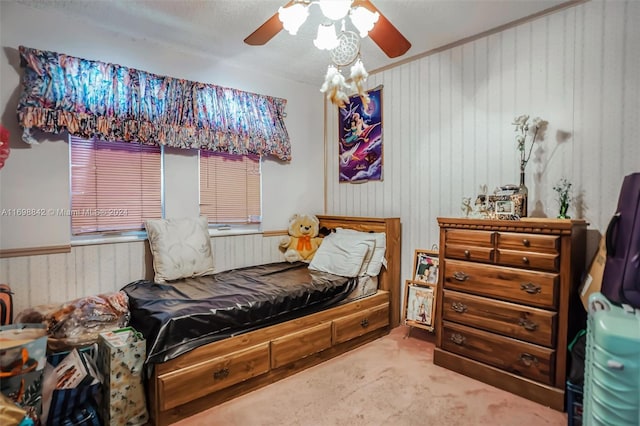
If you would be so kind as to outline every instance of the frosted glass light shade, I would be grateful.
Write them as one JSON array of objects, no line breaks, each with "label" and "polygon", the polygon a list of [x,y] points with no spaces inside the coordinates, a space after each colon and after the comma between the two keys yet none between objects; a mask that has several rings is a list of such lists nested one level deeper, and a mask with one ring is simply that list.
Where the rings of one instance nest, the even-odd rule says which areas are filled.
[{"label": "frosted glass light shade", "polygon": [[279,19],[283,24],[284,29],[288,31],[292,35],[296,35],[299,28],[306,20],[309,14],[308,5],[297,3],[285,8],[281,6],[278,10],[278,15]]},{"label": "frosted glass light shade", "polygon": [[335,25],[331,24],[328,25],[322,24],[318,26],[317,38],[313,41],[316,47],[321,50],[331,50],[338,46],[339,42],[336,34]]},{"label": "frosted glass light shade", "polygon": [[363,38],[367,37],[368,33],[373,27],[378,20],[380,16],[378,12],[372,12],[364,7],[358,7],[351,10],[350,15],[351,21],[354,26],[358,29],[360,37]]},{"label": "frosted glass light shade", "polygon": [[352,0],[320,0],[319,3],[320,8],[325,17],[332,20],[339,20],[345,17],[349,12],[351,6]]}]

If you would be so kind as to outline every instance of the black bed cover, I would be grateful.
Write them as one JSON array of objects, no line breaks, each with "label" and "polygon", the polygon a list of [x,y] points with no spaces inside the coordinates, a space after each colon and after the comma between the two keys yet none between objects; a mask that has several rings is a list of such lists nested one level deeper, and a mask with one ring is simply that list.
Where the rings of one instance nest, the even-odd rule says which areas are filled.
[{"label": "black bed cover", "polygon": [[132,282],[121,289],[128,294],[131,314],[130,325],[142,333],[147,341],[147,363],[164,362],[205,344],[326,308],[342,301],[357,285],[357,278],[348,278],[310,270],[306,262],[280,262],[231,270],[204,277],[184,279],[162,285],[146,280]]}]

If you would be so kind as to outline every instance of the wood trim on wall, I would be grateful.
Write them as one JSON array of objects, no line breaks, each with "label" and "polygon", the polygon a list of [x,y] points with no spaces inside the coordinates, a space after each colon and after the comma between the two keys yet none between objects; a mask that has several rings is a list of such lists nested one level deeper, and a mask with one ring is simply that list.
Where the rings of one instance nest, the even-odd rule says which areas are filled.
[{"label": "wood trim on wall", "polygon": [[64,253],[71,253],[71,245],[59,245],[57,246],[35,247],[30,248],[26,248],[8,249],[0,250],[0,258],[5,258],[18,257],[29,256],[44,255]]},{"label": "wood trim on wall", "polygon": [[282,236],[288,235],[288,230],[272,230],[268,231],[263,231],[262,233],[265,238],[267,237]]}]

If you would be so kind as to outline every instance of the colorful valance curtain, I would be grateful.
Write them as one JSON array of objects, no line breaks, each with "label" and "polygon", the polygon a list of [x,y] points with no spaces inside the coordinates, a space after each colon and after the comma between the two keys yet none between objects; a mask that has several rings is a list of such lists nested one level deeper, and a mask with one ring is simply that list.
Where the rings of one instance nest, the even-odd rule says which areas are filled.
[{"label": "colorful valance curtain", "polygon": [[284,111],[286,100],[203,83],[163,76],[118,65],[78,58],[72,56],[20,46],[21,65],[24,69],[23,89],[17,109],[19,122],[23,129],[23,140],[29,143],[36,142],[30,133],[33,128],[47,132],[56,133],[67,130],[70,134],[86,138],[97,138],[110,141],[122,141],[182,148],[194,148],[236,154],[271,155],[283,160],[291,160],[290,141],[284,122]]}]

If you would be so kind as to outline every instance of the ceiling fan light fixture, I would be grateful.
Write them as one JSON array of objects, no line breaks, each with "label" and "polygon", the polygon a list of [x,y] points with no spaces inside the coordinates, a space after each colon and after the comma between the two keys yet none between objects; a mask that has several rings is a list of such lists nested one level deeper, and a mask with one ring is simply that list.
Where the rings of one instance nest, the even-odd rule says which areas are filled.
[{"label": "ceiling fan light fixture", "polygon": [[278,19],[282,22],[284,29],[288,31],[292,35],[296,35],[298,30],[306,20],[309,14],[308,5],[301,3],[296,3],[287,7],[280,7],[278,10]]},{"label": "ceiling fan light fixture", "polygon": [[313,42],[316,47],[321,50],[331,50],[337,47],[339,43],[336,33],[335,24],[320,24],[318,27],[317,35]]},{"label": "ceiling fan light fixture", "polygon": [[352,0],[319,0],[318,3],[322,12],[326,18],[336,21],[344,18],[348,14],[351,7]]},{"label": "ceiling fan light fixture", "polygon": [[377,11],[373,12],[363,7],[360,6],[355,8],[351,9],[350,14],[351,21],[354,26],[358,29],[360,37],[363,38],[367,37],[368,33],[373,27],[378,20],[380,15]]}]

